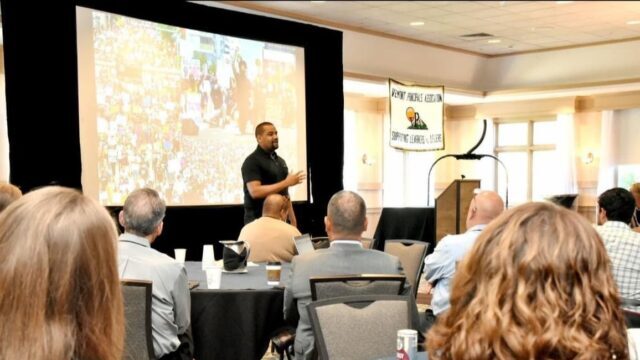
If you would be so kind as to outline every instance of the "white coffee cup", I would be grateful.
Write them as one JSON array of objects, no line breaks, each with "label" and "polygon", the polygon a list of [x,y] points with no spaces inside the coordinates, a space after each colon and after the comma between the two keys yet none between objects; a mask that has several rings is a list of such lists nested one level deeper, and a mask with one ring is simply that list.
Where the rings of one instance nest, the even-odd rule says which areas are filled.
[{"label": "white coffee cup", "polygon": [[280,284],[281,272],[282,267],[280,262],[268,262],[266,266],[267,278],[267,284],[270,286],[276,286]]},{"label": "white coffee cup", "polygon": [[185,261],[186,253],[186,249],[182,248],[176,248],[175,250],[174,248],[175,255],[175,259],[180,263],[184,263]]},{"label": "white coffee cup", "polygon": [[213,245],[204,245],[203,249],[202,264],[202,269],[205,269],[210,268],[215,266],[215,261]]},{"label": "white coffee cup", "polygon": [[207,281],[207,288],[210,289],[220,289],[221,283],[222,272],[222,268],[218,267],[212,267],[205,269]]}]

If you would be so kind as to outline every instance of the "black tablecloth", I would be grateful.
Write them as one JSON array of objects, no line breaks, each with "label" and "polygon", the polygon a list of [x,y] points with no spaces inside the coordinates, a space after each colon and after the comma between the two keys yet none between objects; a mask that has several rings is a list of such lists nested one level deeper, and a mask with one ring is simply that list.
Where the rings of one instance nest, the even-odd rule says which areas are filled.
[{"label": "black tablecloth", "polygon": [[[270,337],[275,330],[284,325],[283,314],[283,289],[279,287],[271,287],[266,284],[266,270],[264,266],[248,267],[248,272],[243,274],[223,273],[220,290],[206,290],[206,276],[199,262],[186,262],[186,266],[189,280],[199,280],[201,286],[191,291],[192,308],[191,315],[195,352],[195,358],[199,360],[212,359],[260,359],[268,348]],[[282,280],[288,271],[288,267],[283,267]]]},{"label": "black tablecloth", "polygon": [[374,237],[376,241],[374,248],[383,251],[384,249],[384,242],[388,239],[406,239],[426,241],[430,243],[429,252],[432,252],[435,246],[435,209],[431,207],[426,208],[383,208]]}]

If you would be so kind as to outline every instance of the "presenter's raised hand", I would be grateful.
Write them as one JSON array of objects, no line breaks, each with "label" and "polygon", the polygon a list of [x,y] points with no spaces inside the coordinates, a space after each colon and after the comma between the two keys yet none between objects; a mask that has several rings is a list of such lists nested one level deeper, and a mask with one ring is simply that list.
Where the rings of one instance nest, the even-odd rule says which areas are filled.
[{"label": "presenter's raised hand", "polygon": [[297,172],[293,172],[289,173],[286,179],[289,186],[293,186],[302,183],[306,177],[306,175],[303,171],[299,171]]}]

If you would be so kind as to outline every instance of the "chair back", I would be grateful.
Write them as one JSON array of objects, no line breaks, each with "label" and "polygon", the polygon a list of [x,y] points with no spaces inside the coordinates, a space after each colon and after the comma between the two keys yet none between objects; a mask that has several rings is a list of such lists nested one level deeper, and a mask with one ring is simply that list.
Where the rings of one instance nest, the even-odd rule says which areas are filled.
[{"label": "chair back", "polygon": [[155,359],[152,341],[151,312],[152,282],[139,280],[121,280],[123,294],[125,325],[125,347],[123,357],[126,360],[140,360]]},{"label": "chair back", "polygon": [[411,328],[409,301],[406,296],[372,295],[365,296],[350,296],[312,302],[308,308],[316,344],[320,359],[345,359],[360,360],[392,357],[396,354],[397,330]]},{"label": "chair back", "polygon": [[629,328],[640,328],[640,313],[639,313],[625,309],[623,309],[623,313],[625,318],[626,327]]},{"label": "chair back", "polygon": [[312,301],[321,300],[339,297],[359,295],[400,295],[404,287],[406,276],[398,275],[376,274],[362,274],[360,275],[344,275],[320,277],[310,277],[310,284]]},{"label": "chair back", "polygon": [[407,278],[407,280],[411,286],[415,297],[417,294],[418,286],[423,269],[423,264],[429,247],[429,243],[413,240],[387,240],[385,243],[384,251],[399,258]]},{"label": "chair back", "polygon": [[363,248],[368,249],[373,249],[373,247],[375,240],[371,238],[362,238],[361,241]]}]

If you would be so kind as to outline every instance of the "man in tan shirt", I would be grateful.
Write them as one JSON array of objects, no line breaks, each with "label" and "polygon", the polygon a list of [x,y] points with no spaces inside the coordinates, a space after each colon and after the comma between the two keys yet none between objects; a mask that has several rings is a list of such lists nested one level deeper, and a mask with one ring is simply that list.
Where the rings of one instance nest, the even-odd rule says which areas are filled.
[{"label": "man in tan shirt", "polygon": [[278,261],[283,262],[291,262],[292,257],[297,254],[293,237],[302,235],[297,228],[285,222],[287,218],[289,206],[288,200],[283,196],[278,194],[271,194],[264,201],[262,213],[262,217],[251,222],[244,226],[241,231],[238,240],[243,240],[248,242],[250,246],[250,250],[249,261],[256,262]]}]

